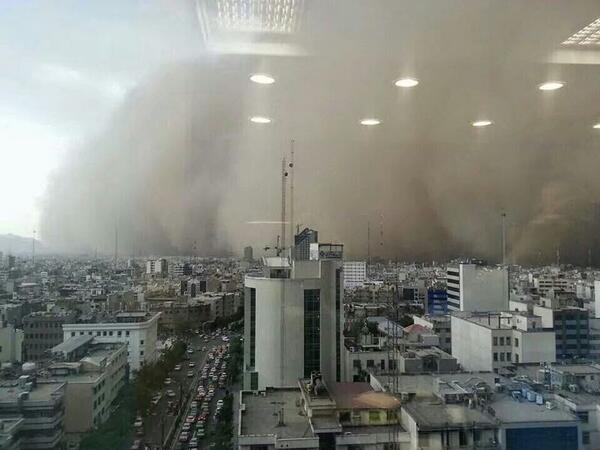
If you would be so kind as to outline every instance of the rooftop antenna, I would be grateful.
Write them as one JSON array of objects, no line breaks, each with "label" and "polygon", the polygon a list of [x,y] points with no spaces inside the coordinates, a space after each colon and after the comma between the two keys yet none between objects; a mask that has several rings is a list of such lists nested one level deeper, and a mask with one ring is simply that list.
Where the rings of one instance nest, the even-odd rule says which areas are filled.
[{"label": "rooftop antenna", "polygon": [[278,246],[277,256],[280,256],[284,249],[286,244],[286,185],[288,173],[287,170],[286,160],[285,155],[282,159],[281,184],[281,240]]},{"label": "rooftop antenna", "polygon": [[368,263],[370,266],[371,262],[370,243],[370,221],[368,221],[367,228],[367,257]]},{"label": "rooftop antenna", "polygon": [[502,246],[502,265],[506,267],[506,213],[502,212],[501,216],[502,224],[502,234],[501,238]]},{"label": "rooftop antenna", "polygon": [[290,176],[290,237],[291,241],[290,246],[291,248],[294,244],[294,147],[295,141],[293,138],[290,143],[290,151],[291,153],[289,166]]}]

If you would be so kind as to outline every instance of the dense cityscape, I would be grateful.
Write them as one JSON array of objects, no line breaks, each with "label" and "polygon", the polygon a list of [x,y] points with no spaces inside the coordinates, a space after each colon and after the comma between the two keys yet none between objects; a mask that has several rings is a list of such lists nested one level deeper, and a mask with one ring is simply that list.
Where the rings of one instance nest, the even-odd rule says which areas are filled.
[{"label": "dense cityscape", "polygon": [[596,418],[600,407],[600,271],[563,265],[530,267],[466,260],[434,265],[344,260],[343,245],[319,242],[317,231],[307,228],[293,238],[294,245],[256,259],[250,246],[237,258],[164,257],[147,258],[2,255],[0,274],[0,328],[2,449],[102,449],[107,448],[156,449],[214,449],[303,448],[462,448],[515,449],[532,440],[551,449],[554,441],[584,449],[595,449],[600,433]]},{"label": "dense cityscape", "polygon": [[600,0],[51,0],[2,0],[0,10],[0,450],[600,450]]}]

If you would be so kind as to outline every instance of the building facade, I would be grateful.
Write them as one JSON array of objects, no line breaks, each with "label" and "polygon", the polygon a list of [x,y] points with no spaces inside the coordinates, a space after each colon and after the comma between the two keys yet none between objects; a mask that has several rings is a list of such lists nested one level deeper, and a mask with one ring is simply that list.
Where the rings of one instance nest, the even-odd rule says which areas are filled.
[{"label": "building facade", "polygon": [[352,289],[358,287],[362,287],[367,279],[367,263],[364,261],[346,261],[343,263],[344,277],[344,289]]},{"label": "building facade", "polygon": [[156,345],[158,323],[161,313],[148,314],[143,312],[136,313],[117,313],[115,322],[71,323],[63,325],[64,340],[77,336],[92,335],[97,342],[102,343],[124,342],[128,344],[128,360],[132,373],[138,370],[147,362],[155,361],[158,356]]},{"label": "building facade", "polygon": [[50,349],[63,341],[63,335],[62,326],[74,319],[75,315],[71,312],[65,313],[35,312],[24,317],[23,322],[24,339],[23,342],[23,361],[37,361],[48,358]]},{"label": "building facade", "polygon": [[462,264],[447,266],[447,298],[448,310],[453,311],[503,311],[508,309],[508,270],[504,267],[488,267],[477,264]]}]

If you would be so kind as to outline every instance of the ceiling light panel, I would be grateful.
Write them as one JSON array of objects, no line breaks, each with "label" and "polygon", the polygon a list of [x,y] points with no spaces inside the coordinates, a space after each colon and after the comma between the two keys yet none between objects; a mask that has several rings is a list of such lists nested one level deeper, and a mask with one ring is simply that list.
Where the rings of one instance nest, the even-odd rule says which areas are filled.
[{"label": "ceiling light panel", "polygon": [[596,46],[600,45],[600,17],[594,21],[568,38],[568,39],[563,42],[562,41],[562,45],[569,46]]},{"label": "ceiling light panel", "polygon": [[215,10],[216,25],[224,31],[290,34],[295,32],[298,26],[300,10],[304,0],[212,0],[205,3],[213,3]]}]

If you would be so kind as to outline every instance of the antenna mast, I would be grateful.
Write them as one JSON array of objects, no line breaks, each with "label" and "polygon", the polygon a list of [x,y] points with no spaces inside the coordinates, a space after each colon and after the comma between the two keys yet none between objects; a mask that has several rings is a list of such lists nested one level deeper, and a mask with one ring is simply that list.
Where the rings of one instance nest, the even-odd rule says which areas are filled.
[{"label": "antenna mast", "polygon": [[277,252],[279,257],[286,245],[286,191],[287,171],[286,160],[285,155],[282,159],[281,188],[281,242]]},{"label": "antenna mast", "polygon": [[506,213],[503,212],[501,215],[502,221],[502,266],[506,266],[507,263],[506,258]]},{"label": "antenna mast", "polygon": [[291,159],[289,164],[290,174],[290,237],[291,241],[290,246],[291,248],[294,244],[294,147],[295,141],[293,138],[290,143],[291,151]]}]

